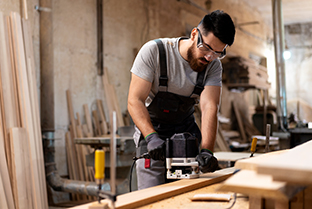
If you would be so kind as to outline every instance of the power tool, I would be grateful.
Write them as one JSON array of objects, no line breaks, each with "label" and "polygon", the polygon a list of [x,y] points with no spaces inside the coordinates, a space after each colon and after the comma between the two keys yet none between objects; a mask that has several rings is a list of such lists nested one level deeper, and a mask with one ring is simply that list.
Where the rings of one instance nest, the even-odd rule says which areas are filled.
[{"label": "power tool", "polygon": [[[197,160],[196,162],[196,157],[199,153],[199,143],[197,138],[188,132],[178,133],[174,134],[171,138],[166,138],[166,161],[167,175],[167,179],[191,179],[199,177],[199,166]],[[136,160],[144,158],[145,159],[150,159],[150,155],[148,153],[144,153],[139,157],[133,157],[133,163],[131,167],[130,172],[129,191],[131,192],[132,173]]]},{"label": "power tool", "polygon": [[199,166],[196,160],[196,156],[198,155],[199,151],[199,143],[197,138],[186,131],[185,133],[179,133],[175,134],[170,138],[166,138],[166,161],[167,175],[167,179],[191,179],[199,177]]}]

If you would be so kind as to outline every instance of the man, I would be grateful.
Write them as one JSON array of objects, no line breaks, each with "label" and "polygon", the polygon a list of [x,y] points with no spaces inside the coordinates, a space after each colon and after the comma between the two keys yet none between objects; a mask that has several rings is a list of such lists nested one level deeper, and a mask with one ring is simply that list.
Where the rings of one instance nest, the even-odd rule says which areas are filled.
[{"label": "man", "polygon": [[[217,128],[217,116],[221,94],[222,76],[222,68],[220,60],[225,56],[227,47],[232,45],[234,41],[235,29],[232,19],[229,15],[221,11],[217,10],[205,16],[196,28],[191,31],[190,38],[165,38],[147,42],[140,50],[131,69],[132,77],[129,90],[128,103],[128,110],[136,126],[136,131],[134,135],[134,139],[137,146],[137,157],[148,152],[151,158],[150,162],[144,159],[137,160],[136,165],[138,181],[138,190],[161,184],[166,182],[165,151],[165,140],[176,133],[188,132],[196,136],[201,143],[201,150],[196,158],[202,172],[214,172],[218,167],[217,159],[213,155],[214,146]],[[193,114],[195,105],[199,98],[202,115],[201,126],[201,133],[195,122]]]}]

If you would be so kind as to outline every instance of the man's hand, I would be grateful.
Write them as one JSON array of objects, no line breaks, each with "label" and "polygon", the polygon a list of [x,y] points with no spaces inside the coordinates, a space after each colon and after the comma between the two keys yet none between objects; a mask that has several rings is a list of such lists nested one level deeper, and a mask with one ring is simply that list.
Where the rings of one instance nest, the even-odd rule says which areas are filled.
[{"label": "man's hand", "polygon": [[157,133],[155,132],[156,133],[152,133],[146,136],[145,139],[147,143],[147,149],[149,154],[152,159],[157,160],[165,160],[165,141],[160,138],[159,137]]},{"label": "man's hand", "polygon": [[218,169],[218,162],[217,160],[210,151],[206,149],[202,149],[200,153],[196,156],[196,160],[198,161],[200,170],[204,173],[209,172],[213,172]]}]

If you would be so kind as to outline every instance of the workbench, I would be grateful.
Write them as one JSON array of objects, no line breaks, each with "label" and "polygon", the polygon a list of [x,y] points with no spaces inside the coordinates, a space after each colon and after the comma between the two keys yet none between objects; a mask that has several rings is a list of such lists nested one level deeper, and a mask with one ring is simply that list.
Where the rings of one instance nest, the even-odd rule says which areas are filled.
[{"label": "workbench", "polygon": [[[233,168],[227,168],[211,173],[201,174],[200,178],[194,179],[185,179],[153,187],[117,196],[117,200],[115,204],[116,209],[128,209],[141,207],[146,206],[149,204],[157,204],[163,200],[169,200],[174,199],[178,197],[182,194],[186,194],[189,192],[193,192],[199,189],[203,189],[208,186],[217,184],[223,181],[229,177],[236,170]],[[88,203],[80,206],[73,207],[70,209],[87,209],[93,203]],[[176,208],[176,206],[172,206],[168,207],[167,206],[163,208]],[[217,187],[213,187],[208,189],[212,191]],[[198,205],[198,202],[193,202]]]}]

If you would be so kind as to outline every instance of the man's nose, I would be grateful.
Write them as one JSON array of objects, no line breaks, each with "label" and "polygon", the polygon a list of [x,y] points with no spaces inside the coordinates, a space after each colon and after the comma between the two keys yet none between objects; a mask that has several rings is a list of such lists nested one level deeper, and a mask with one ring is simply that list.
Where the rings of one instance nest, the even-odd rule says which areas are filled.
[{"label": "man's nose", "polygon": [[213,56],[211,54],[207,54],[204,56],[207,61],[212,61],[213,60]]}]

